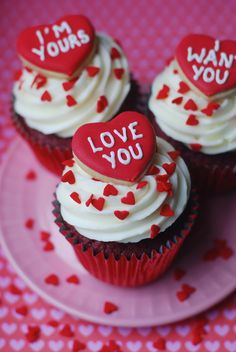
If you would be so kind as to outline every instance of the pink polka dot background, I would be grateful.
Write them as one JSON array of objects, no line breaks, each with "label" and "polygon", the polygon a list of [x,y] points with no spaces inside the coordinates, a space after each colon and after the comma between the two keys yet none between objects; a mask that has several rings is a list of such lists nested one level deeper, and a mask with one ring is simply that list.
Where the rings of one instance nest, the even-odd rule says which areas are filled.
[{"label": "pink polka dot background", "polygon": [[[15,42],[18,32],[27,26],[50,22],[66,14],[74,14],[81,13],[87,15],[93,22],[97,30],[106,32],[120,40],[128,56],[132,72],[135,76],[146,89],[154,77],[163,67],[167,59],[173,55],[174,49],[180,38],[189,32],[210,34],[220,39],[227,38],[233,39],[236,35],[236,0],[213,0],[209,1],[201,0],[196,1],[188,0],[177,1],[173,0],[156,1],[106,0],[55,1],[51,0],[0,0],[0,156],[0,160],[4,158],[4,153],[15,134],[10,122],[9,117],[12,84],[14,73],[21,66],[15,51]],[[58,330],[49,327],[46,323],[51,319],[59,320],[61,325],[69,323],[74,331],[76,338],[86,343],[86,351],[99,351],[104,343],[112,339],[119,341],[122,347],[122,351],[158,351],[153,346],[153,342],[159,337],[163,337],[167,340],[166,351],[220,351],[236,352],[236,295],[232,295],[221,304],[205,313],[210,322],[206,325],[207,333],[201,344],[194,346],[191,341],[191,330],[198,318],[194,318],[180,323],[158,327],[134,329],[128,328],[115,328],[96,325],[72,317],[48,305],[28,288],[17,276],[5,259],[4,254],[0,252],[0,289],[1,293],[0,314],[0,351],[71,351],[73,339],[64,337],[58,334]],[[40,325],[42,330],[41,336],[37,343],[31,344],[25,341],[24,334],[28,324],[33,325]],[[15,313],[15,307],[25,304],[29,306],[29,314],[25,318]],[[14,295],[9,292],[9,283],[13,283],[23,291],[22,296]]]}]

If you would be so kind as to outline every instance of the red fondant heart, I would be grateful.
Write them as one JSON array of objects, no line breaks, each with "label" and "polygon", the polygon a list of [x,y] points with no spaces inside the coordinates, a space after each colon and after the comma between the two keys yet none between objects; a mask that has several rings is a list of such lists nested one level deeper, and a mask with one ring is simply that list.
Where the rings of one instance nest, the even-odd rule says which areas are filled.
[{"label": "red fondant heart", "polygon": [[104,123],[93,123],[84,125],[79,128],[75,134],[72,141],[72,149],[75,156],[85,167],[89,169],[94,177],[94,173],[99,176],[104,178],[128,182],[132,183],[138,180],[145,172],[151,163],[156,149],[156,140],[154,131],[152,126],[145,116],[135,112],[123,112],[111,121]]},{"label": "red fondant heart", "polygon": [[181,41],[176,50],[176,59],[182,71],[189,81],[205,95],[209,97],[216,95],[235,88],[236,84],[236,42],[231,40],[220,41],[206,35],[201,35],[193,34],[188,36],[187,36]]},{"label": "red fondant heart", "polygon": [[18,53],[23,60],[43,70],[61,74],[65,76],[70,77],[82,67],[90,55],[93,51],[95,40],[95,32],[93,27],[89,20],[86,17],[77,15],[63,17],[53,24],[49,25],[44,25],[28,28],[21,32],[18,38],[17,45],[17,49]]}]

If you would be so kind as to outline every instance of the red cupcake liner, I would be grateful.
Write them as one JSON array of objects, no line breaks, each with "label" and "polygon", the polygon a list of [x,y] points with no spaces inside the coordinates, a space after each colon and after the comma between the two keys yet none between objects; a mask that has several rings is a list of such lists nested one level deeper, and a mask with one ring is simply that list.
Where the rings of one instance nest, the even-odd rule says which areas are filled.
[{"label": "red cupcake liner", "polygon": [[225,193],[236,188],[236,152],[228,152],[223,154],[213,155],[209,155],[188,149],[185,145],[180,142],[173,139],[165,134],[158,125],[152,113],[149,111],[149,116],[158,137],[158,136],[168,141],[177,150],[179,150],[189,169],[193,183],[197,186],[199,191],[203,193],[214,194],[218,194]]},{"label": "red cupcake liner", "polygon": [[64,140],[61,144],[61,146],[55,145],[55,139],[59,140],[60,137],[54,137],[54,146],[46,141],[49,140],[50,142],[50,136],[43,136],[42,133],[36,131],[30,128],[23,122],[23,118],[13,112],[11,113],[12,119],[13,124],[17,131],[30,147],[41,164],[48,170],[56,175],[61,176],[62,172],[64,168],[62,162],[68,159],[72,158],[72,155],[70,139]]},{"label": "red cupcake liner", "polygon": [[119,286],[128,287],[135,287],[147,284],[158,278],[166,271],[173,261],[186,238],[189,234],[193,226],[198,215],[198,207],[199,209],[198,196],[194,190],[191,197],[189,209],[186,218],[181,227],[170,240],[163,242],[159,248],[153,248],[150,254],[144,252],[141,256],[133,254],[128,258],[123,252],[118,257],[112,253],[107,254],[104,250],[96,253],[92,245],[87,246],[76,237],[76,230],[70,225],[65,222],[62,217],[60,211],[60,205],[58,201],[53,202],[54,208],[55,221],[59,227],[60,231],[71,244],[80,262],[88,272],[98,279],[107,283]]}]

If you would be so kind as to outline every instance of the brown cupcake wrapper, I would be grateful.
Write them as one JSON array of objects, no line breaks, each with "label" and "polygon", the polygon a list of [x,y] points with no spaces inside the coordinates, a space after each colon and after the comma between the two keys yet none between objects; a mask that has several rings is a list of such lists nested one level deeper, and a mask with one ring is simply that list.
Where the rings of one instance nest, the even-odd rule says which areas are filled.
[{"label": "brown cupcake wrapper", "polygon": [[55,221],[59,227],[60,231],[73,247],[76,254],[80,262],[90,274],[100,280],[114,285],[126,287],[134,287],[143,285],[153,281],[161,276],[165,272],[172,262],[180,249],[184,241],[189,234],[193,226],[198,215],[199,204],[198,201],[198,196],[195,191],[193,191],[191,207],[186,221],[183,223],[182,230],[175,234],[172,239],[165,242],[158,248],[154,248],[149,255],[144,252],[139,258],[134,254],[127,258],[122,252],[118,258],[111,253],[108,256],[103,250],[97,253],[92,246],[85,246],[78,238],[76,230],[66,223],[63,219],[60,212],[60,205],[57,200],[53,202],[54,206],[53,212],[55,216]]}]

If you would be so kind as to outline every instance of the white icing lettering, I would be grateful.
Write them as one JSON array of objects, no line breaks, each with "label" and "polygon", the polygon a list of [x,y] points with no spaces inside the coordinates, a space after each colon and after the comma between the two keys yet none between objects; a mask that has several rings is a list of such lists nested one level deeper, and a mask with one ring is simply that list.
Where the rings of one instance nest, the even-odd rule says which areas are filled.
[{"label": "white icing lettering", "polygon": [[227,54],[225,52],[221,52],[220,54],[220,58],[219,65],[220,67],[225,66],[227,68],[231,68],[233,63],[234,57],[233,53],[232,55],[231,53],[228,57]]},{"label": "white icing lettering", "polygon": [[41,61],[44,61],[45,59],[45,52],[43,44],[42,46],[41,44],[40,49],[32,48],[32,52],[37,55],[38,55]]},{"label": "white icing lettering", "polygon": [[[114,146],[115,142],[114,138],[110,132],[104,132],[100,134],[100,138],[102,143],[105,147],[110,148]],[[105,138],[108,139],[110,140],[108,141],[106,141]]]},{"label": "white icing lettering", "polygon": [[138,154],[135,154],[133,146],[130,146],[128,147],[132,157],[134,158],[132,159],[139,160],[143,158],[143,152],[141,147],[139,143],[136,143],[135,145],[138,151]]},{"label": "white icing lettering", "polygon": [[214,49],[216,52],[219,51],[220,47],[220,41],[219,40],[215,40],[215,45]]},{"label": "white icing lettering", "polygon": [[118,160],[123,164],[126,165],[130,164],[131,160],[131,156],[128,150],[123,148],[120,148],[117,153]]},{"label": "white icing lettering", "polygon": [[137,134],[137,132],[135,126],[139,125],[138,124],[138,122],[137,121],[130,123],[128,126],[129,129],[132,135],[134,141],[135,140],[143,137],[143,134]]},{"label": "white icing lettering", "polygon": [[70,34],[68,37],[68,38],[70,45],[71,49],[74,49],[76,45],[77,46],[80,47],[81,45],[80,40],[79,42],[75,34]]},{"label": "white icing lettering", "polygon": [[217,83],[220,85],[224,84],[227,80],[229,76],[229,72],[227,69],[224,73],[224,75],[221,79],[220,76],[220,72],[221,72],[218,68],[216,71],[216,76],[215,78]]},{"label": "white icing lettering", "polygon": [[49,55],[53,57],[54,57],[58,56],[60,52],[58,47],[56,43],[54,42],[49,42],[47,45],[47,50]]},{"label": "white icing lettering", "polygon": [[127,137],[127,132],[125,127],[122,128],[122,133],[119,132],[119,131],[115,129],[114,132],[123,142],[126,142],[128,138]]},{"label": "white icing lettering", "polygon": [[87,33],[83,30],[78,30],[77,35],[82,44],[85,44],[89,42],[90,40],[90,38],[88,34],[85,34]]},{"label": "white icing lettering", "polygon": [[193,49],[192,47],[188,47],[187,52],[188,50],[187,61],[190,62],[194,60],[198,62],[198,63],[202,63],[203,60],[206,54],[206,50],[204,47],[201,51],[201,54],[193,53]]},{"label": "white icing lettering", "polygon": [[213,81],[215,76],[215,73],[213,68],[212,67],[209,67],[205,68],[205,69],[203,73],[203,80],[208,83]]},{"label": "white icing lettering", "polygon": [[93,153],[99,152],[103,150],[103,148],[101,147],[97,147],[95,146],[91,137],[88,137],[87,139],[92,149]]},{"label": "white icing lettering", "polygon": [[65,31],[69,34],[72,33],[71,27],[69,25],[66,21],[64,21],[60,23],[62,24],[60,25],[53,25],[52,28],[54,32],[56,38],[59,38],[61,33]]},{"label": "white icing lettering", "polygon": [[216,52],[212,49],[210,50],[209,50],[208,54],[204,60],[203,63],[206,65],[208,65],[209,62],[213,62],[212,63],[216,68],[217,66],[217,61]]},{"label": "white icing lettering", "polygon": [[105,154],[104,154],[101,156],[107,160],[107,161],[111,163],[112,170],[113,169],[117,168],[116,167],[115,154],[112,150],[112,152],[110,152],[110,156],[109,156]]},{"label": "white icing lettering", "polygon": [[194,73],[193,79],[196,80],[198,80],[204,70],[204,68],[205,67],[201,66],[199,68],[195,65],[192,65],[192,66]]},{"label": "white icing lettering", "polygon": [[61,51],[61,52],[65,53],[69,51],[70,48],[68,39],[66,38],[61,39],[63,40],[58,40],[58,45]]},{"label": "white icing lettering", "polygon": [[44,45],[44,39],[42,33],[38,30],[37,29],[36,34],[39,40],[39,43],[42,45]]}]

